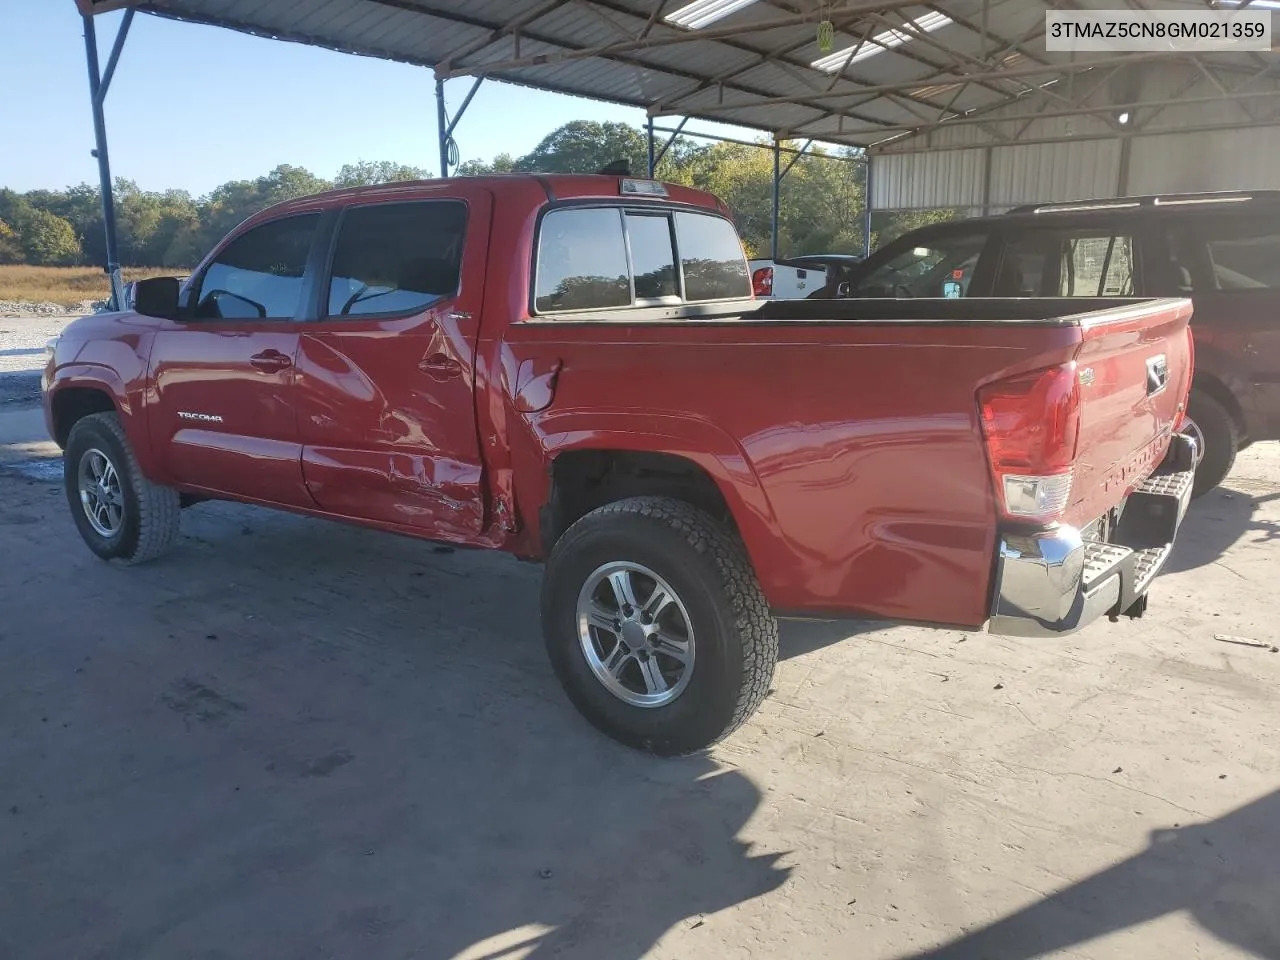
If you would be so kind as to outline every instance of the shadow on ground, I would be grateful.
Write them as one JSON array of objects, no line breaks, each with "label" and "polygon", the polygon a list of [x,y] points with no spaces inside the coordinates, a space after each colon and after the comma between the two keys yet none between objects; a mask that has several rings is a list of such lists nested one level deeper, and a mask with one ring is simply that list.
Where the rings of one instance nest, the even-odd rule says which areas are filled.
[{"label": "shadow on ground", "polygon": [[74,536],[59,490],[0,474],[0,497],[22,497],[24,525],[0,530],[23,560],[0,567],[0,771],[0,956],[39,960],[80,956],[99,958],[490,957],[570,958],[625,960],[644,956],[669,929],[776,889],[789,875],[774,852],[751,851],[737,836],[758,806],[761,791],[743,774],[705,757],[663,762],[620,748],[593,732],[567,705],[545,661],[537,628],[537,570],[490,554],[435,552],[430,544],[228,505],[201,505],[184,516],[184,540],[165,562],[125,571],[90,559]]},{"label": "shadow on ground", "polygon": [[913,955],[902,960],[1030,960],[1177,912],[1185,913],[1220,940],[1266,960],[1280,959],[1280,849],[1276,844],[1276,823],[1280,821],[1280,790],[1217,819],[1203,824],[1153,831],[1146,850],[1007,917],[938,948]]},{"label": "shadow on ground", "polygon": [[1166,567],[1166,573],[1191,570],[1214,562],[1224,555],[1229,548],[1241,540],[1263,542],[1280,540],[1280,523],[1257,516],[1259,506],[1280,497],[1277,493],[1254,495],[1229,483],[1213,490],[1194,500],[1179,532],[1174,551]]},{"label": "shadow on ground", "polygon": [[779,657],[783,660],[806,655],[829,646],[892,626],[886,622],[861,620],[783,620],[779,624],[780,640]]}]

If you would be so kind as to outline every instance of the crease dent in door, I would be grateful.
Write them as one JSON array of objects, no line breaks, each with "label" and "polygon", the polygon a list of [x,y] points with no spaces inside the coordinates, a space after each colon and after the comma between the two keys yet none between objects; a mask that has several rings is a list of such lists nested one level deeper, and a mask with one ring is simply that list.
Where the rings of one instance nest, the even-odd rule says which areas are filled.
[{"label": "crease dent in door", "polygon": [[[380,338],[397,335],[392,330],[333,337],[302,336],[297,376],[306,396],[302,472],[309,490],[323,509],[412,526],[431,526],[439,537],[464,540],[476,535],[484,518],[474,493],[481,481],[479,465],[446,456],[424,427],[424,421],[441,422],[449,416],[444,402],[430,391],[412,388],[414,380],[423,376],[419,365],[434,356],[452,357],[454,350],[438,330],[420,346],[405,336],[413,352],[400,351],[387,370],[372,374],[338,346],[367,347]],[[408,390],[396,389],[394,401],[378,383],[409,386]],[[385,362],[388,353],[364,349],[368,359]]]}]

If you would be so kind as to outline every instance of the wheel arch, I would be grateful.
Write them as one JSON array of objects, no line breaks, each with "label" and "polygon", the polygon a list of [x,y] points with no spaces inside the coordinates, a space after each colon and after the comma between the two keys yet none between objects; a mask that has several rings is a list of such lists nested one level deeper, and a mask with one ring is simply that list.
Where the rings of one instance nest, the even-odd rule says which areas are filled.
[{"label": "wheel arch", "polygon": [[597,506],[634,496],[659,495],[685,501],[722,520],[740,536],[754,562],[757,549],[767,548],[774,515],[761,484],[744,452],[732,439],[710,423],[665,416],[649,416],[644,419],[649,431],[599,431],[599,421],[592,418],[594,431],[568,429],[541,437],[544,467],[540,481],[541,489],[526,491],[526,516],[538,524],[537,544],[543,557],[574,521]]},{"label": "wheel arch", "polygon": [[75,381],[58,386],[47,398],[50,434],[60,448],[65,448],[72,429],[76,423],[85,417],[97,413],[115,412],[120,416],[121,410],[114,393],[108,385],[89,381]]}]

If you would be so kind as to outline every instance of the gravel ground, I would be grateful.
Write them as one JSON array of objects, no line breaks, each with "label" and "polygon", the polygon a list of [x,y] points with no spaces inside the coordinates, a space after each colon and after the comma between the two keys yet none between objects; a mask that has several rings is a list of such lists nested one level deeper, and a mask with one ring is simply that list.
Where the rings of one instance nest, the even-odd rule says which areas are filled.
[{"label": "gravel ground", "polygon": [[44,347],[48,340],[58,335],[67,324],[80,314],[62,312],[55,315],[32,315],[29,311],[23,316],[5,316],[5,302],[0,302],[0,405],[38,400],[40,392],[39,376],[45,361]]},{"label": "gravel ground", "polygon": [[709,755],[662,762],[622,749],[592,732],[557,689],[537,634],[539,569],[489,552],[439,553],[428,543],[232,504],[204,503],[183,513],[183,539],[164,561],[129,570],[98,562],[77,538],[36,409],[0,411],[0,924],[0,956],[26,960],[305,957],[574,960],[907,960],[1238,960],[1280,957],[1280,667],[1275,579],[1280,525],[1280,444],[1261,444],[1243,453],[1226,487],[1195,502],[1144,620],[1097,624],[1062,640],[1028,640],[873,623],[786,624],[775,686],[754,720]]}]

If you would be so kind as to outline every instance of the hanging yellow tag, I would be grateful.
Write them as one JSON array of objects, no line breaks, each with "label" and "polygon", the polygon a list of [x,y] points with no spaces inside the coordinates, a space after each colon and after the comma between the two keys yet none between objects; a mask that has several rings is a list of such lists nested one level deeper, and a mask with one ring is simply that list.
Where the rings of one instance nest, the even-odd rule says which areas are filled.
[{"label": "hanging yellow tag", "polygon": [[834,26],[831,20],[823,20],[818,24],[817,33],[817,42],[820,52],[827,53],[832,50],[834,42]]}]

